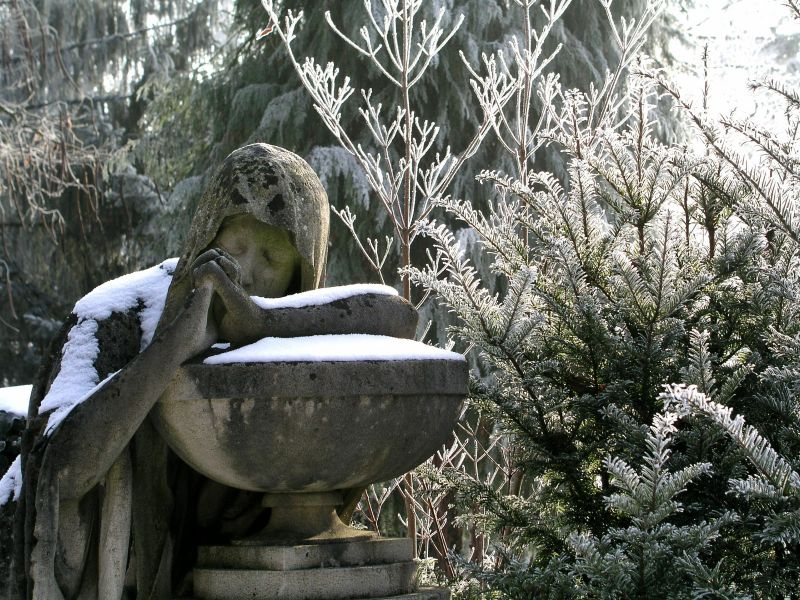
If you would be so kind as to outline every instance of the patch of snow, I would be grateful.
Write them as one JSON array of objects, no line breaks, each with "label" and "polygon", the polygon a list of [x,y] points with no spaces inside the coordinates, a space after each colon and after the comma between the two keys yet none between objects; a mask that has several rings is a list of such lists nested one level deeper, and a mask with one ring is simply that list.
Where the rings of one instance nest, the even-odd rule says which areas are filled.
[{"label": "patch of snow", "polygon": [[398,296],[398,291],[389,286],[377,284],[354,284],[352,285],[337,286],[307,291],[278,298],[265,298],[254,296],[252,298],[255,304],[264,309],[289,308],[298,308],[326,304],[359,295],[366,294],[389,296]]},{"label": "patch of snow", "polygon": [[[54,407],[53,411],[50,415],[45,430],[45,435],[49,436],[72,410],[76,406],[80,404],[90,397],[116,375],[120,371],[115,371],[98,383],[92,387],[81,396],[73,398],[65,398],[62,403]],[[50,409],[42,410],[43,401],[40,407],[40,414]],[[96,373],[92,367],[92,371]],[[45,398],[49,398],[49,394]]]},{"label": "patch of snow", "polygon": [[129,274],[101,284],[78,301],[73,310],[79,320],[88,319],[99,321],[107,318],[114,312],[124,312],[136,306],[141,299],[145,305],[141,315],[143,339],[142,344],[145,348],[150,342],[163,309],[171,277],[177,264],[178,258],[173,258],[151,268]]},{"label": "patch of snow", "polygon": [[113,374],[101,382],[94,366],[99,350],[96,334],[99,321],[108,318],[114,312],[125,312],[137,306],[141,300],[144,306],[139,315],[142,337],[142,349],[151,342],[158,321],[163,311],[167,293],[177,259],[170,259],[148,269],[123,276],[100,285],[77,302],[73,311],[77,318],[77,323],[70,331],[63,352],[60,370],[39,408],[40,415],[52,410],[46,429],[47,436],[60,424],[70,411],[101,387]]},{"label": "patch of snow", "polygon": [[14,502],[18,500],[21,490],[22,484],[21,457],[17,456],[7,471],[0,480],[0,506],[4,505],[13,497]]},{"label": "patch of snow", "polygon": [[152,269],[157,269],[155,276],[146,286],[140,289],[145,306],[139,315],[142,334],[141,349],[146,348],[152,340],[157,326],[163,312],[170,283],[179,258],[170,258]]},{"label": "patch of snow", "polygon": [[0,388],[0,410],[9,413],[19,416],[26,417],[27,413],[29,400],[32,388],[32,384]]},{"label": "patch of snow", "polygon": [[292,361],[313,362],[332,361],[339,362],[365,360],[446,360],[465,361],[464,355],[431,346],[418,341],[377,335],[354,334],[322,335],[287,338],[268,337],[251,344],[223,353],[208,357],[204,360],[204,364],[222,364],[244,362],[271,362]]},{"label": "patch of snow", "polygon": [[48,393],[40,403],[39,414],[73,403],[77,398],[82,396],[98,382],[99,378],[94,367],[94,363],[100,349],[95,335],[99,325],[93,318],[78,323],[70,329],[67,341],[63,349],[63,357],[61,363],[61,368]]}]

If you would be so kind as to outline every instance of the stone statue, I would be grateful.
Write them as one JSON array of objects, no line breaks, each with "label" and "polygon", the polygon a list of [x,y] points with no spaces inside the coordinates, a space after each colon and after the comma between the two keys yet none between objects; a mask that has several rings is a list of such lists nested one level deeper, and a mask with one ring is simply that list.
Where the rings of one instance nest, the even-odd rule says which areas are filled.
[{"label": "stone statue", "polygon": [[[170,451],[147,417],[180,365],[220,341],[237,346],[264,337],[353,332],[412,337],[416,327],[416,311],[398,296],[359,295],[322,306],[265,310],[252,301],[251,296],[276,297],[317,288],[323,284],[326,263],[329,207],[320,181],[304,161],[286,150],[258,143],[233,152],[210,180],[196,212],[180,260],[174,268],[160,319],[150,344],[143,337],[142,315],[153,308],[142,299],[133,298],[129,311],[116,311],[96,320],[93,368],[102,384],[81,399],[75,398],[55,423],[45,398],[64,367],[74,359],[79,321],[73,314],[53,343],[50,357],[34,387],[22,452],[22,489],[17,502],[14,537],[14,571],[12,587],[19,598],[116,600],[135,596],[136,600],[165,600],[190,594],[189,577],[198,545],[222,543],[264,528],[270,512],[261,506],[259,494],[228,488],[193,471]],[[347,520],[362,490],[352,490],[338,511]]]}]

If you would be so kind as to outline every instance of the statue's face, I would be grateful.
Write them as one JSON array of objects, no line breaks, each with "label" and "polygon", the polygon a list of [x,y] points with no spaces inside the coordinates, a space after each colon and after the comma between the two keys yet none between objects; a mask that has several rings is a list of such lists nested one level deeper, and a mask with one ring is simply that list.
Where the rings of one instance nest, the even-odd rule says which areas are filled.
[{"label": "statue's face", "polygon": [[300,256],[292,244],[287,231],[261,222],[250,215],[244,214],[226,218],[211,246],[219,247],[231,254],[241,267],[241,283],[248,294],[263,297],[279,297],[285,295],[300,264]]}]

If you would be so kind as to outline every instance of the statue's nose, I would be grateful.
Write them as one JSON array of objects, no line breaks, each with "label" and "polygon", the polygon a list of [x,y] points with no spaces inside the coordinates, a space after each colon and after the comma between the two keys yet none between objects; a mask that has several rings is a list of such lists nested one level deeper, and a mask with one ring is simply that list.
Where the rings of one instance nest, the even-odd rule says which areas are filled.
[{"label": "statue's nose", "polygon": [[241,283],[243,287],[248,288],[252,286],[254,280],[253,273],[253,257],[250,253],[246,253],[238,258],[241,276]]}]

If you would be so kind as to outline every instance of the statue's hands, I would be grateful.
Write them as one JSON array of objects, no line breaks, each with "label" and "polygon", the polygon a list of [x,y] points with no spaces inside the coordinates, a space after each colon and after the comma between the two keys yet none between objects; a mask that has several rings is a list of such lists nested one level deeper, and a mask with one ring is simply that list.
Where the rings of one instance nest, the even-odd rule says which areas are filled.
[{"label": "statue's hands", "polygon": [[211,249],[200,255],[192,264],[191,270],[194,289],[188,299],[184,309],[173,324],[177,334],[184,340],[188,358],[196,355],[205,350],[218,340],[219,328],[212,312],[212,308],[222,286],[238,286],[241,276],[239,266],[233,258],[220,249]]},{"label": "statue's hands", "polygon": [[239,264],[231,255],[221,248],[212,248],[199,255],[192,264],[192,271],[194,286],[196,288],[205,283],[210,283],[216,291],[221,286],[226,286],[232,283],[239,288],[241,284],[241,270]]},{"label": "statue's hands", "polygon": [[181,361],[186,360],[204,351],[217,341],[218,335],[218,329],[215,322],[210,313],[215,289],[209,284],[204,284],[195,288],[188,297],[182,310],[176,317],[164,335],[171,336],[182,341],[176,348],[182,356]]},{"label": "statue's hands", "polygon": [[216,327],[220,339],[237,345],[252,342],[252,326],[257,308],[241,284],[241,268],[233,257],[221,248],[213,248],[206,251],[197,258],[192,266],[195,290],[208,286],[215,292],[211,307],[211,320]]}]

